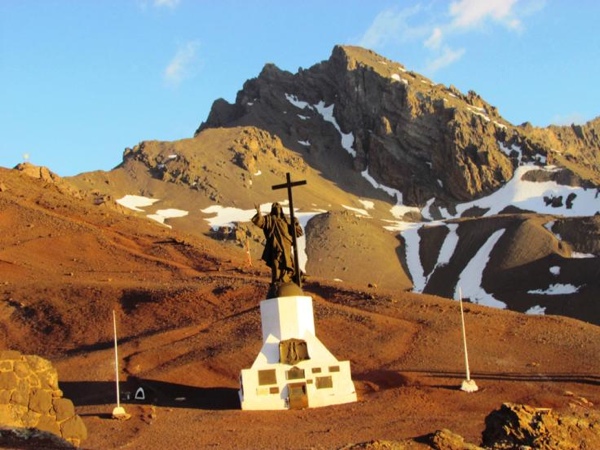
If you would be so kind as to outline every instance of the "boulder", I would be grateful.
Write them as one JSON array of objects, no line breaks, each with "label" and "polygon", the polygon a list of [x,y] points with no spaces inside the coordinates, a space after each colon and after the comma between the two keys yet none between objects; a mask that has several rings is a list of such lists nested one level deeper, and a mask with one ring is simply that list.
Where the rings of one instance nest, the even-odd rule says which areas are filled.
[{"label": "boulder", "polygon": [[600,448],[600,435],[598,431],[600,425],[599,414],[588,411],[582,414],[561,414],[553,412],[550,408],[538,408],[527,405],[504,403],[501,407],[488,415],[485,420],[486,427],[482,434],[482,443],[484,447],[495,450],[521,448],[531,448],[540,450]]},{"label": "boulder", "polygon": [[[32,355],[24,355],[15,351],[0,351],[0,428],[0,446],[4,446],[9,442],[21,436],[29,441],[35,436],[41,436],[44,441],[48,440],[47,434],[51,433],[65,441],[60,446],[66,448],[80,445],[87,437],[87,429],[81,418],[75,412],[74,406],[70,400],[62,397],[62,392],[59,388],[57,371],[48,360]],[[49,439],[60,443],[60,439]]]}]

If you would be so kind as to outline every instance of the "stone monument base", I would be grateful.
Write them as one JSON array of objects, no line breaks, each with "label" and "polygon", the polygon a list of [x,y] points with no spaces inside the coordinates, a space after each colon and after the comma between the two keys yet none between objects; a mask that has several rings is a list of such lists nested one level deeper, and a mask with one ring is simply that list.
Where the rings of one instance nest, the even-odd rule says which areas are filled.
[{"label": "stone monument base", "polygon": [[349,361],[338,361],[316,337],[315,333],[312,297],[298,295],[273,298],[262,301],[260,305],[262,326],[263,346],[251,368],[241,370],[239,395],[242,410],[272,410],[312,408],[353,402],[357,400],[354,384],[351,379],[350,365]]}]

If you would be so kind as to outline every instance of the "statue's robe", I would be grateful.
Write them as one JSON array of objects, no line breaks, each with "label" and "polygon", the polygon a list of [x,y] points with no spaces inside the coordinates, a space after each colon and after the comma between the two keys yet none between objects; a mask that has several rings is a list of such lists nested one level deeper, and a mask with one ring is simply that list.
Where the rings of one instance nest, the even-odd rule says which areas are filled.
[{"label": "statue's robe", "polygon": [[[292,225],[283,217],[272,214],[264,215],[257,214],[252,218],[252,222],[263,230],[266,240],[262,258],[273,271],[273,282],[287,282],[291,281],[295,272],[294,263],[292,255]],[[302,229],[298,223],[296,223],[296,237],[303,235]]]}]

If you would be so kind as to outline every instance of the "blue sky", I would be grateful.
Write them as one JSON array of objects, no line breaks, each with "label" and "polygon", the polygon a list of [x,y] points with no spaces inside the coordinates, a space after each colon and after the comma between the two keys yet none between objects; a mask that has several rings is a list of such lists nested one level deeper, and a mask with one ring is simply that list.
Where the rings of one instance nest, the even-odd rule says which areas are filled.
[{"label": "blue sky", "polygon": [[446,85],[453,84],[462,91],[475,90],[514,125],[527,121],[535,125],[582,123],[600,115],[600,31],[600,2],[593,0],[422,0],[305,0],[301,2],[261,0],[0,0],[0,166],[11,167],[26,160],[49,168],[63,177],[93,170],[109,170],[120,163],[123,150],[143,140],[175,140],[190,137],[208,114],[213,101],[220,97],[232,102],[246,80],[256,77],[267,62],[294,73],[329,58],[335,44],[361,45]]}]

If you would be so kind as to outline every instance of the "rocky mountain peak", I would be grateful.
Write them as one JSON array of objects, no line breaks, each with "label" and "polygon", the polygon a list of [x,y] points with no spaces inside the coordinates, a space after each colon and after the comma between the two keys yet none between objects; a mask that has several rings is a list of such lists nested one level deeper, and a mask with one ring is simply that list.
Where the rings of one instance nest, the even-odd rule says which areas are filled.
[{"label": "rocky mountain peak", "polygon": [[369,50],[352,46],[336,46],[329,59],[295,74],[281,70],[272,64],[267,64],[258,77],[247,81],[232,105],[221,99],[215,102],[207,120],[198,127],[196,135],[207,128],[241,126],[251,126],[268,131],[282,140],[284,146],[298,151],[311,166],[340,182],[348,176],[338,169],[332,171],[328,163],[332,152],[348,152],[345,169],[349,172],[367,173],[379,183],[401,191],[404,204],[421,206],[432,197],[443,206],[488,195],[511,179],[517,166],[525,162],[538,163],[546,162],[549,156],[555,160],[569,160],[568,169],[581,174],[583,179],[597,180],[598,171],[593,167],[598,155],[582,152],[581,148],[599,148],[597,129],[593,123],[582,127],[541,129],[530,127],[516,127],[501,117],[497,109],[472,90],[464,94],[454,87],[441,85]]},{"label": "rocky mountain peak", "polygon": [[[596,297],[598,222],[597,194],[599,158],[598,119],[582,126],[539,128],[526,124],[517,127],[502,118],[498,110],[473,91],[462,93],[456,87],[439,84],[367,49],[337,45],[328,59],[294,74],[267,63],[258,76],[245,82],[233,103],[218,99],[193,138],[169,142],[145,141],[125,151],[123,163],[109,174],[72,181],[82,189],[91,187],[122,204],[125,194],[142,196],[149,205],[141,213],[170,226],[192,233],[206,233],[220,240],[230,235],[237,245],[260,241],[247,225],[256,204],[287,200],[286,192],[271,190],[289,174],[306,182],[294,203],[306,220],[306,273],[329,279],[351,279],[364,285],[423,292],[454,298],[467,281],[477,284],[464,298],[520,311],[545,311],[549,314],[562,314],[598,323],[598,317],[587,310]],[[553,302],[547,297],[557,291],[570,301]],[[484,274],[464,275],[474,267],[485,268]],[[585,307],[571,308],[572,298]],[[489,263],[471,263],[486,256]]]}]

